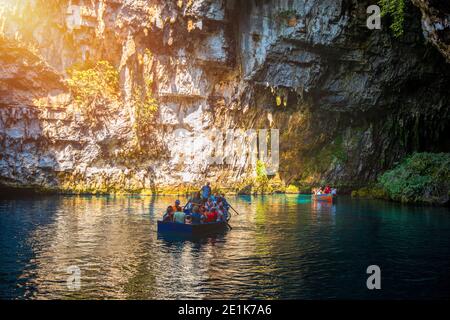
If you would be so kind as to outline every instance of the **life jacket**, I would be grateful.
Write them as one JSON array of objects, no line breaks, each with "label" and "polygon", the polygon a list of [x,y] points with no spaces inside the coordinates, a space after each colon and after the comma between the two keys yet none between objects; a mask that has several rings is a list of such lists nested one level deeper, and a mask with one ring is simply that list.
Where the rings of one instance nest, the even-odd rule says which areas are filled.
[{"label": "life jacket", "polygon": [[170,207],[172,207],[174,212],[178,212],[183,211],[181,207],[182,206],[177,205],[173,205]]}]

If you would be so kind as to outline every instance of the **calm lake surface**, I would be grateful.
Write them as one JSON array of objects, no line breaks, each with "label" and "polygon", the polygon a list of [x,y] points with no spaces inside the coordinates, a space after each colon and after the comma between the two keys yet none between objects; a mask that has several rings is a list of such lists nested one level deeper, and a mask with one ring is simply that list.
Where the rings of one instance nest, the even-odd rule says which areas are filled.
[{"label": "calm lake surface", "polygon": [[[194,241],[183,239],[166,239],[157,235],[156,222],[173,197],[138,197],[54,196],[23,199],[0,200],[0,299],[84,299],[88,298],[149,299],[255,298],[274,299],[413,299],[450,298],[450,213],[448,208],[413,207],[382,201],[355,200],[341,196],[335,205],[312,203],[309,196],[298,195],[252,196],[229,197],[229,201],[242,214],[233,216],[231,220],[232,230],[224,234]],[[374,264],[381,267],[381,290],[368,290],[366,268]],[[80,269],[80,290],[70,291],[67,286],[68,270],[72,265]]]}]

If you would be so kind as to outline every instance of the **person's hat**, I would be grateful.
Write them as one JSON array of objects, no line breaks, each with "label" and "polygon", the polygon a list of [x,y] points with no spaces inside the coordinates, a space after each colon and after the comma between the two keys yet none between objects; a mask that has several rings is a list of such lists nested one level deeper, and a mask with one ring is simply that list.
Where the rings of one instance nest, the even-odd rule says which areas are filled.
[{"label": "person's hat", "polygon": [[180,200],[176,200],[175,203],[177,205],[181,204],[180,203]]}]

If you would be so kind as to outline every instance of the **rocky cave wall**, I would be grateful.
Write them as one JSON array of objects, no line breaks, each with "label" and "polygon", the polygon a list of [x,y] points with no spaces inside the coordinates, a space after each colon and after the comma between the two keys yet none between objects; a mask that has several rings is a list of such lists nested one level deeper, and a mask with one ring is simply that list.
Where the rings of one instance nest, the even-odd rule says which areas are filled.
[{"label": "rocky cave wall", "polygon": [[[404,37],[396,39],[383,24],[383,30],[368,30],[365,25],[367,1],[337,0],[307,1],[278,0],[264,1],[213,0],[165,1],[118,0],[104,1],[15,1],[3,0],[7,4],[0,13],[2,44],[0,52],[0,175],[2,184],[12,186],[30,186],[80,191],[102,192],[180,189],[180,185],[198,184],[207,179],[220,186],[241,189],[254,177],[254,163],[250,148],[236,137],[233,153],[224,142],[226,163],[211,165],[207,160],[218,134],[212,129],[265,129],[276,128],[280,130],[280,171],[273,180],[281,185],[292,183],[314,184],[326,181],[341,186],[358,186],[374,181],[379,174],[413,151],[448,151],[450,69],[442,55],[424,41],[419,8],[408,5]],[[94,128],[88,125],[90,120],[76,109],[64,81],[66,68],[87,60],[108,60],[119,70],[123,103],[105,107],[101,124]],[[163,146],[160,159],[139,160],[118,158],[117,154],[126,149],[133,138],[134,112],[131,98],[133,87],[146,80],[151,79],[159,107],[151,139],[158,139]]]},{"label": "rocky cave wall", "polygon": [[433,0],[411,0],[420,10],[422,14],[422,25],[424,37],[437,48],[448,61],[450,60],[450,3],[445,1]]}]

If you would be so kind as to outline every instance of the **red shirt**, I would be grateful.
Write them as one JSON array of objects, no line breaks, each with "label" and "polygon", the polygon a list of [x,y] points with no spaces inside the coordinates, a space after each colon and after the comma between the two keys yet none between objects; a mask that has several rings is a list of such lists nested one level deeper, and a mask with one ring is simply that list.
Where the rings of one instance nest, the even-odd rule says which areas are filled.
[{"label": "red shirt", "polygon": [[217,212],[215,211],[211,212],[209,212],[207,213],[207,217],[206,222],[215,222],[217,219]]},{"label": "red shirt", "polygon": [[331,193],[331,188],[330,187],[326,187],[324,192],[327,194]]}]

